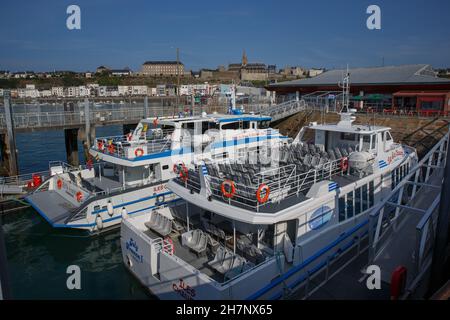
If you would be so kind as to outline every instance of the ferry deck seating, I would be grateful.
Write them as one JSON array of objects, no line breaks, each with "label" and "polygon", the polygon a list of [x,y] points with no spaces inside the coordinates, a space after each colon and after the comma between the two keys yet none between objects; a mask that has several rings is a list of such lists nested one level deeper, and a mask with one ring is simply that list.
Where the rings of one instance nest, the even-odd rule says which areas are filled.
[{"label": "ferry deck seating", "polygon": [[252,267],[254,264],[250,263],[244,258],[226,249],[222,246],[219,246],[216,251],[214,259],[207,263],[209,266],[221,274],[225,275],[225,279],[229,279],[233,278],[244,271]]},{"label": "ferry deck seating", "polygon": [[169,218],[161,214],[156,211],[153,211],[151,215],[150,221],[146,222],[145,221],[145,226],[150,229],[156,232],[162,236],[164,237],[168,235],[172,232],[172,219]]},{"label": "ferry deck seating", "polygon": [[183,243],[186,246],[197,254],[202,254],[200,253],[206,252],[208,241],[207,235],[203,231],[199,229],[195,229],[195,230],[187,232],[182,235]]}]

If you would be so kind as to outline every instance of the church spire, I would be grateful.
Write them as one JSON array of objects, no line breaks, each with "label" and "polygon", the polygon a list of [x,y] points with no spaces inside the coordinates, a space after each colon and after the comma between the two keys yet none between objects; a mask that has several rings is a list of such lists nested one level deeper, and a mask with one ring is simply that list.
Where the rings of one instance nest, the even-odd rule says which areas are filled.
[{"label": "church spire", "polygon": [[248,62],[247,56],[244,48],[242,58],[242,66],[246,66]]}]

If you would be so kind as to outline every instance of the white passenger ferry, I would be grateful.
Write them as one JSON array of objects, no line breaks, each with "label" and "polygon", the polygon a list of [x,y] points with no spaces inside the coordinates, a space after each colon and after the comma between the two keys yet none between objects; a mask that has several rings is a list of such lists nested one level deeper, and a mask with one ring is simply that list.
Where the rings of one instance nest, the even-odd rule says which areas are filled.
[{"label": "white passenger ferry", "polygon": [[286,138],[279,135],[278,131],[268,128],[270,118],[257,115],[237,114],[204,114],[200,116],[153,119],[143,119],[133,132],[126,136],[105,137],[96,139],[90,153],[98,162],[87,167],[75,168],[59,163],[50,166],[51,176],[25,199],[54,227],[77,228],[94,232],[104,230],[109,227],[118,226],[123,216],[137,216],[157,206],[174,204],[181,199],[166,188],[167,182],[177,174],[183,176],[187,170],[183,163],[189,163],[194,160],[195,149],[202,150],[197,154],[204,154],[213,158],[234,157],[234,146],[239,145],[249,148],[256,148],[261,144]]},{"label": "white passenger ferry", "polygon": [[121,239],[123,261],[132,274],[154,294],[163,299],[268,299],[279,298],[285,290],[296,286],[306,277],[325,264],[325,257],[333,258],[367,232],[368,214],[373,206],[390,193],[392,189],[417,161],[416,149],[394,142],[388,127],[352,124],[355,118],[350,112],[341,113],[341,121],[336,124],[312,124],[303,128],[293,142],[280,147],[278,162],[274,161],[277,151],[272,149],[271,163],[251,162],[252,153],[243,153],[238,162],[225,159],[205,159],[192,164],[185,179],[177,178],[169,182],[168,188],[187,202],[180,208],[157,208],[149,214],[122,220]]}]

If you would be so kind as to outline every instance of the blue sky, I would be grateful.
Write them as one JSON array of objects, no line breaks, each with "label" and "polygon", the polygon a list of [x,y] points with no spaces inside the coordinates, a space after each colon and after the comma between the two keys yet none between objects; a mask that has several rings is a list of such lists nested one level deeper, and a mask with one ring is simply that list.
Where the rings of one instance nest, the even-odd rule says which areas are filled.
[{"label": "blue sky", "polygon": [[[251,1],[177,0],[164,1],[140,0],[121,1],[117,0],[37,0],[2,0],[0,7],[0,69],[15,71],[73,70],[78,71],[93,70],[101,64],[114,68],[129,67],[136,71],[145,60],[174,60],[179,46],[181,59],[188,69],[210,68],[240,61],[243,49],[247,52],[250,62],[262,62],[279,66],[297,65],[312,67],[341,68],[348,63],[351,67],[381,65],[384,56],[385,65],[417,63],[428,63],[436,67],[450,67],[450,0],[399,0],[393,1],[375,0],[315,1],[255,0]],[[66,25],[66,7],[72,3],[81,7],[81,30],[67,30]],[[374,3],[381,7],[381,30],[367,30],[366,25],[366,7]]]}]

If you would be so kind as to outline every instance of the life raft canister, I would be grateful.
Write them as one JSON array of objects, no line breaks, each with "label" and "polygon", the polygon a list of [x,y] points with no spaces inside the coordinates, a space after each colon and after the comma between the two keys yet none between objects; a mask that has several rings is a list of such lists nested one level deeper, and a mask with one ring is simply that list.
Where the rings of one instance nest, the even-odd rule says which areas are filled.
[{"label": "life raft canister", "polygon": [[391,278],[390,288],[391,296],[391,300],[398,300],[400,296],[404,290],[406,283],[407,274],[407,270],[406,267],[402,266],[398,266],[392,273]]},{"label": "life raft canister", "polygon": [[62,188],[63,184],[63,183],[62,179],[58,179],[57,182],[57,188],[60,189]]},{"label": "life raft canister", "polygon": [[141,157],[144,153],[143,149],[141,148],[137,148],[134,153],[135,153],[136,158],[137,157]]},{"label": "life raft canister", "polygon": [[83,200],[83,195],[81,191],[78,191],[76,194],[76,199],[79,203],[80,202]]},{"label": "life raft canister", "polygon": [[347,171],[348,167],[348,157],[343,157],[341,160],[340,165],[341,169],[343,172]]},{"label": "life raft canister", "polygon": [[[268,199],[270,194],[270,189],[267,185],[263,183],[258,188],[256,194],[257,201],[261,204],[265,203]],[[264,194],[263,196],[261,195]]]},{"label": "life raft canister", "polygon": [[[230,180],[226,180],[222,182],[221,187],[221,191],[224,197],[229,198],[229,199],[233,197],[236,192],[236,188],[234,182]],[[228,188],[229,190],[226,189]]]}]

